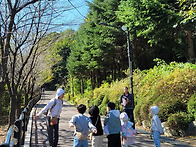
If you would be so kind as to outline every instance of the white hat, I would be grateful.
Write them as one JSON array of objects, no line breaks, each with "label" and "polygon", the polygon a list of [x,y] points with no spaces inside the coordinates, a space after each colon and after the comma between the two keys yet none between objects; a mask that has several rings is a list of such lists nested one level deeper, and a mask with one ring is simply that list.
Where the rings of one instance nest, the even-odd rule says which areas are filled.
[{"label": "white hat", "polygon": [[57,98],[63,94],[64,94],[64,90],[60,88],[57,89],[56,97],[54,98]]}]

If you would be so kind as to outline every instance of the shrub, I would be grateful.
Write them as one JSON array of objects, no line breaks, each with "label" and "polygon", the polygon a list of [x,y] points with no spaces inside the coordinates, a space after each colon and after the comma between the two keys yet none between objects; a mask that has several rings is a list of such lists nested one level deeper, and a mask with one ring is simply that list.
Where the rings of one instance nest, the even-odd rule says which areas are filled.
[{"label": "shrub", "polygon": [[163,122],[166,121],[167,121],[167,120],[171,113],[172,114],[173,114],[180,111],[186,111],[186,105],[184,103],[177,99],[172,100],[172,98],[169,98],[168,100],[163,103],[159,105],[159,111],[160,109],[159,114],[159,116]]},{"label": "shrub", "polygon": [[195,94],[191,96],[188,102],[187,109],[188,107],[188,111],[193,118],[194,116],[194,120],[196,120],[196,92]]},{"label": "shrub", "polygon": [[[196,77],[195,79],[196,71],[196,64],[186,63],[178,63],[174,62],[167,64],[163,61],[157,60],[158,65],[148,70],[142,70],[136,69],[133,74],[133,87],[135,102],[135,110],[134,108],[135,121],[140,124],[144,121],[150,123],[151,118],[149,110],[150,106],[155,105],[159,106],[160,110],[158,114],[162,122],[167,121],[168,125],[174,128],[179,129],[175,126],[180,126],[180,130],[184,130],[186,125],[194,116],[196,121]],[[110,100],[116,104],[116,108],[122,110],[119,101],[122,94],[124,85],[129,87],[129,79],[128,77],[122,80],[114,82],[110,84],[106,83],[102,84],[102,86],[91,91],[86,90],[83,97],[79,94],[72,98],[71,95],[69,99],[76,104],[83,102],[88,103],[88,107],[94,105],[98,105],[102,115],[106,115],[106,110],[107,104]],[[180,134],[180,131],[177,133]]]},{"label": "shrub", "polygon": [[166,94],[166,93],[171,94],[175,98],[179,98],[186,103],[188,98],[195,92],[196,88],[196,79],[195,81],[196,70],[194,69],[186,69],[188,68],[183,69],[179,68],[177,68],[173,69],[173,72],[168,75],[163,79],[158,82],[157,83],[157,91],[159,95]]},{"label": "shrub", "polygon": [[104,87],[99,87],[101,88],[96,88],[93,93],[94,93],[93,98],[92,105],[90,106],[95,105],[99,106],[102,102],[104,98],[108,91],[108,88]]},{"label": "shrub", "polygon": [[162,121],[167,121],[168,117],[172,114],[178,112],[178,111],[187,112],[187,103],[190,96],[195,92],[196,86],[196,82],[195,78],[196,72],[195,68],[196,66],[188,63],[184,64],[174,62],[169,65],[165,64],[156,66],[152,69],[143,71],[136,70],[137,74],[134,78],[139,81],[136,82],[138,86],[134,86],[136,106],[134,111],[136,121],[140,124],[143,120],[150,121],[149,112],[148,110],[151,105],[157,105],[161,108],[159,114]]},{"label": "shrub", "polygon": [[106,95],[103,100],[101,104],[100,106],[99,104],[100,113],[101,115],[105,115],[107,111],[107,103],[109,102],[108,95]]},{"label": "shrub", "polygon": [[189,123],[192,121],[190,115],[186,114],[188,113],[182,112],[178,112],[174,114],[171,114],[168,119],[166,124],[168,127],[176,132],[176,135],[184,136],[185,132],[185,131],[187,128]]}]

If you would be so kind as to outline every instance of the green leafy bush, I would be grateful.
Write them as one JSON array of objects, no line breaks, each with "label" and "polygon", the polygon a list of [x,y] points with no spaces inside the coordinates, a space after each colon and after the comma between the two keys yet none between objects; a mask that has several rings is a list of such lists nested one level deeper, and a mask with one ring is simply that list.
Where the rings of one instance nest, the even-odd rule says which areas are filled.
[{"label": "green leafy bush", "polygon": [[[162,122],[168,122],[168,125],[172,127],[179,124],[184,131],[184,126],[190,121],[189,117],[193,118],[194,114],[196,119],[195,107],[196,109],[196,64],[186,63],[179,63],[173,62],[167,65],[164,61],[158,60],[157,66],[155,66],[151,69],[142,71],[138,69],[135,70],[133,74],[133,85],[135,104],[134,114],[136,123],[140,124],[144,121],[149,125],[151,121],[151,117],[149,108],[154,105],[158,105],[160,110],[158,114]],[[105,83],[99,88],[97,88],[92,91],[86,91],[84,96],[78,95],[71,99],[75,104],[84,103],[88,104],[88,108],[93,105],[98,105],[100,109],[100,113],[105,116],[107,104],[110,100],[115,103],[117,109],[122,110],[122,106],[119,105],[120,97],[123,93],[123,86],[129,86],[130,81],[128,77],[125,79],[111,83],[112,84]],[[182,114],[187,114],[188,118],[184,118]],[[185,120],[183,123],[183,118]]]},{"label": "green leafy bush", "polygon": [[196,120],[196,94],[195,94],[191,96],[188,102],[188,105],[187,106],[189,114],[193,117],[194,117],[194,120]]},{"label": "green leafy bush", "polygon": [[175,131],[177,136],[183,136],[185,133],[186,128],[187,130],[188,125],[192,120],[190,116],[191,115],[186,114],[188,113],[182,112],[178,112],[174,114],[171,114],[168,118],[166,125],[170,128]]},{"label": "green leafy bush", "polygon": [[101,104],[100,106],[99,104],[100,113],[101,115],[105,115],[107,111],[107,104],[109,101],[108,96],[106,95],[103,100]]},{"label": "green leafy bush", "polygon": [[172,62],[174,63],[167,64],[163,62],[159,62],[158,65],[151,69],[143,71],[136,70],[134,76],[136,86],[134,86],[136,106],[134,112],[136,121],[140,124],[144,120],[150,123],[149,109],[151,105],[158,105],[160,109],[159,115],[162,121],[166,121],[170,115],[175,113],[179,111],[183,112],[187,112],[187,103],[189,99],[196,91],[196,65],[188,63],[182,64],[184,63],[178,63]]},{"label": "green leafy bush", "polygon": [[170,115],[171,114],[175,113],[179,111],[186,111],[186,107],[185,104],[180,101],[181,100],[176,99],[172,100],[173,99],[171,99],[167,100],[165,103],[160,104],[159,107],[160,110],[159,115],[161,119],[162,122],[167,121],[167,120]]}]

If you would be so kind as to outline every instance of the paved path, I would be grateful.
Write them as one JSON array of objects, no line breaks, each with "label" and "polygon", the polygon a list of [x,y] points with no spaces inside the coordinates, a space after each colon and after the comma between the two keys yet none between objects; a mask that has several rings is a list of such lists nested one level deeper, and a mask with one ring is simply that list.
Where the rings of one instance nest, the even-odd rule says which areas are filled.
[{"label": "paved path", "polygon": [[[68,128],[68,122],[71,118],[71,117],[77,113],[76,110],[75,106],[74,106],[69,103],[65,101],[64,100],[63,109],[61,115],[59,130],[59,147],[72,147],[73,145],[73,128],[71,129]],[[49,143],[47,137],[47,135],[45,118],[44,116],[33,122],[31,145],[33,147],[49,147]],[[151,139],[145,135],[145,133],[141,134],[138,134],[135,138],[135,140],[136,144],[132,146],[139,147],[154,147],[152,139]],[[50,100],[51,99],[55,97],[55,92],[53,91],[46,91],[42,96],[42,98],[37,104],[35,107],[35,113],[38,113]],[[166,143],[162,143],[162,147],[179,146]],[[104,144],[103,147],[107,147],[107,140],[105,136],[104,140]],[[90,140],[89,142],[89,146],[91,146]],[[142,131],[138,130],[139,131],[142,133]]]}]

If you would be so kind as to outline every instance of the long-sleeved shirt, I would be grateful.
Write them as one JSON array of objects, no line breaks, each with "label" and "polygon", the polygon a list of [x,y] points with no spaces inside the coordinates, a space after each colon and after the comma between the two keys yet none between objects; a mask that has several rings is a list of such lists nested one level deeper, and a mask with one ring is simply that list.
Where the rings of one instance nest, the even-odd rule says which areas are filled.
[{"label": "long-sleeved shirt", "polygon": [[62,100],[55,98],[57,99],[52,99],[38,114],[38,116],[40,116],[45,112],[52,107],[56,100],[56,105],[52,108],[51,112],[48,112],[47,116],[50,116],[59,118],[62,110],[62,106],[63,106]]},{"label": "long-sleeved shirt", "polygon": [[[124,100],[126,104],[123,104],[123,109],[134,109],[134,98],[133,94],[128,93],[128,95],[123,94],[120,99],[120,102],[121,106]],[[127,101],[128,99],[128,103]]]},{"label": "long-sleeved shirt", "polygon": [[161,122],[158,116],[157,115],[153,115],[152,119],[151,126],[152,131],[158,131],[159,133],[163,133],[164,132],[162,126],[161,127]]},{"label": "long-sleeved shirt", "polygon": [[82,114],[77,114],[76,116],[75,114],[69,122],[69,125],[72,126],[76,127],[75,128],[75,131],[78,132],[82,132],[86,134],[90,133],[89,132],[89,128],[93,133],[95,129],[96,131],[96,128],[92,123],[89,117],[86,116]]}]

